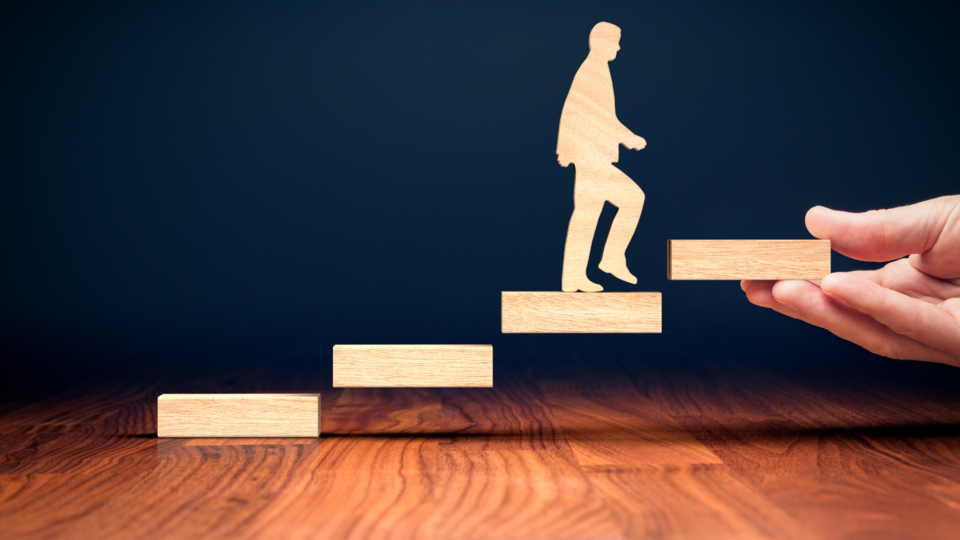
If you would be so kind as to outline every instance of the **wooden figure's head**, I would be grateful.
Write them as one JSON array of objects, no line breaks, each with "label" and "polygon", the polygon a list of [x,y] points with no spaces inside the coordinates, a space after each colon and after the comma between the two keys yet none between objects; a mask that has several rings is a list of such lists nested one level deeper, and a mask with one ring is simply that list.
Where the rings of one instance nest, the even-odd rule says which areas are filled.
[{"label": "wooden figure's head", "polygon": [[600,22],[594,26],[590,33],[589,40],[591,54],[596,55],[607,61],[615,59],[617,53],[620,49],[619,43],[621,35],[621,29],[615,25],[605,22]]}]

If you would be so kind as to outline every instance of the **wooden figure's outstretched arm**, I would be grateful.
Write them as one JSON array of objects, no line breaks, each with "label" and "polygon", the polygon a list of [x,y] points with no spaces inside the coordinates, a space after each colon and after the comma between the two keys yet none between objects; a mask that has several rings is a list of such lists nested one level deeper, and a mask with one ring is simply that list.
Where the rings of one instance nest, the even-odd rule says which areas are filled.
[{"label": "wooden figure's outstretched arm", "polygon": [[620,143],[625,147],[632,150],[641,150],[646,146],[646,142],[644,138],[635,134],[624,125],[620,123],[622,130]]}]

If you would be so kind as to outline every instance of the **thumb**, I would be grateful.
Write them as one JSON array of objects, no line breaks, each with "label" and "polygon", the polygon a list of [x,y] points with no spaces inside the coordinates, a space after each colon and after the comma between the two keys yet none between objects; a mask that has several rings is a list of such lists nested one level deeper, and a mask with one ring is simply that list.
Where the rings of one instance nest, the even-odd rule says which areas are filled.
[{"label": "thumb", "polygon": [[960,197],[954,196],[934,199],[903,207],[857,213],[840,212],[819,206],[809,209],[805,219],[807,228],[812,235],[821,239],[830,239],[833,250],[857,260],[878,262],[887,261],[913,254],[921,254],[913,259],[914,266],[933,275],[941,274],[943,263],[956,262],[943,260],[953,246],[947,244],[960,244],[960,239],[953,238],[960,229],[954,231],[960,219]]}]

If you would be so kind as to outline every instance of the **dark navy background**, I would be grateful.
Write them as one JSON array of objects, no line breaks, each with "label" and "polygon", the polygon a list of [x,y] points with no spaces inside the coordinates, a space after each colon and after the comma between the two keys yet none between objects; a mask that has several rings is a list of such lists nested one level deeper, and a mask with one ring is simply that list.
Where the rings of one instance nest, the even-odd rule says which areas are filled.
[{"label": "dark navy background", "polygon": [[[802,218],[816,204],[855,211],[894,206],[958,192],[960,17],[954,7],[918,2],[634,2],[433,4],[282,2],[29,2],[0,7],[0,341],[5,373],[29,376],[136,365],[149,369],[216,364],[328,369],[334,343],[493,343],[498,366],[522,367],[565,359],[691,365],[716,358],[756,362],[837,363],[865,361],[867,354],[821,330],[750,305],[736,282],[667,282],[666,239],[809,238]],[[620,120],[649,142],[641,153],[621,149],[620,167],[646,191],[647,203],[627,259],[640,285],[630,287],[595,269],[590,276],[609,290],[663,291],[662,335],[525,336],[500,334],[500,290],[559,290],[563,245],[572,202],[574,172],[556,164],[555,147],[560,110],[575,71],[586,56],[588,31],[600,20],[622,27],[622,51],[611,65]],[[836,270],[873,267],[834,255]],[[609,207],[600,223],[602,232],[613,215]]]}]

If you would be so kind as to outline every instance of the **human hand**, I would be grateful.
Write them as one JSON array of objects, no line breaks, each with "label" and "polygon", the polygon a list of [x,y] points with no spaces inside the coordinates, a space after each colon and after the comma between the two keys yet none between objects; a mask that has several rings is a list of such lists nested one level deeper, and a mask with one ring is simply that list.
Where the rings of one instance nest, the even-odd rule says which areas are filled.
[{"label": "human hand", "polygon": [[823,328],[874,353],[891,358],[939,362],[960,367],[960,195],[939,198],[904,207],[854,214],[814,206],[806,215],[806,227],[814,237],[831,240],[833,250],[855,259],[878,262],[905,257],[874,271],[839,272],[828,275],[819,284],[809,281],[742,281],[741,286],[752,303]]}]

